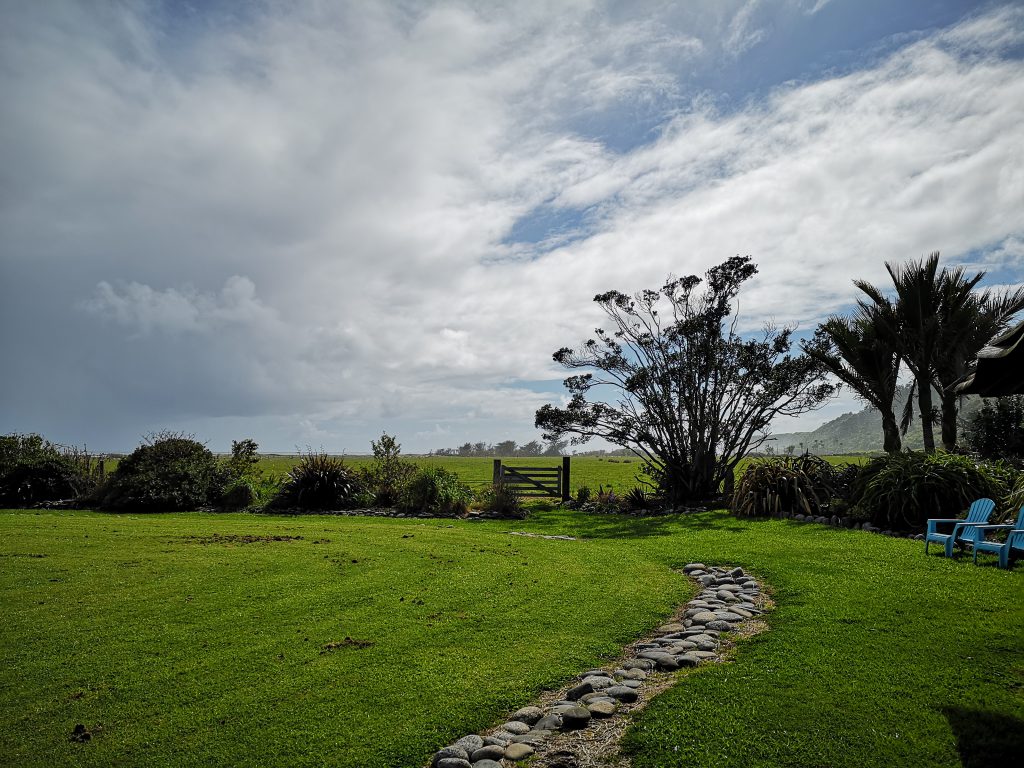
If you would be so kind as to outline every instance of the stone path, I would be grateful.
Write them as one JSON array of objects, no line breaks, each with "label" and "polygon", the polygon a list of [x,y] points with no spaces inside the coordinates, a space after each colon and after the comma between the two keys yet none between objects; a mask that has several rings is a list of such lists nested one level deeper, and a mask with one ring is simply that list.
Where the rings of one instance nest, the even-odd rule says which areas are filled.
[{"label": "stone path", "polygon": [[723,654],[732,646],[732,637],[756,634],[767,627],[758,617],[772,605],[758,581],[739,568],[725,569],[692,562],[682,571],[701,585],[702,593],[679,609],[673,619],[650,636],[630,645],[619,659],[603,668],[588,670],[564,688],[546,695],[534,705],[522,708],[510,716],[507,722],[482,734],[467,735],[436,753],[431,761],[432,768],[506,768],[534,756],[530,765],[546,768],[588,768],[592,766],[626,766],[629,762],[617,756],[618,742],[629,723],[628,714],[645,706],[652,697],[676,683],[675,670],[723,661]]}]

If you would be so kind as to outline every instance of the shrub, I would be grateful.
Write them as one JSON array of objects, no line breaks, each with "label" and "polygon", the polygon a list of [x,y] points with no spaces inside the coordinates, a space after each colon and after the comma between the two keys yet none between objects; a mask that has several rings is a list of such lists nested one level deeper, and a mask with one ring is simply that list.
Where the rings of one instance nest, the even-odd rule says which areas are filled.
[{"label": "shrub", "polygon": [[1024,471],[1021,471],[1017,476],[1006,497],[1006,507],[1008,511],[1008,517],[1015,515],[1017,511],[1024,507]]},{"label": "shrub", "polygon": [[272,503],[274,507],[316,511],[326,511],[350,508],[358,497],[361,486],[356,473],[347,466],[342,459],[330,456],[323,452],[315,453],[311,451],[303,455],[299,463],[289,471]]},{"label": "shrub", "polygon": [[981,409],[965,423],[962,436],[965,446],[980,457],[989,460],[1003,459],[1019,465],[1024,463],[1024,395],[1014,395],[993,400],[985,399]]},{"label": "shrub", "polygon": [[371,503],[375,506],[388,507],[399,505],[407,486],[417,472],[417,467],[410,462],[403,460],[400,455],[401,447],[394,436],[383,433],[379,441],[371,441],[374,458],[373,464],[362,473],[362,483],[372,495]]},{"label": "shrub", "polygon": [[656,505],[653,497],[645,491],[642,487],[636,486],[626,493],[622,500],[623,505],[630,511],[648,511],[654,508]]},{"label": "shrub", "polygon": [[37,434],[9,434],[0,437],[0,506],[28,506],[42,502],[75,498],[89,491],[94,484],[94,470],[93,461],[87,454],[51,443]]},{"label": "shrub", "polygon": [[786,514],[823,515],[836,488],[836,471],[824,460],[808,453],[797,457],[783,456],[758,459],[751,462],[742,475],[733,493],[731,508],[734,514],[743,517],[768,516],[780,517]]},{"label": "shrub", "polygon": [[217,481],[218,466],[215,457],[204,445],[181,433],[161,432],[148,436],[145,443],[120,461],[100,495],[102,508],[120,511],[176,511],[196,509],[209,504],[216,499],[220,491]]},{"label": "shrub", "polygon": [[623,499],[615,493],[611,485],[607,490],[600,484],[596,496],[587,495],[589,500],[580,504],[579,508],[583,511],[590,513],[618,513],[623,511]]},{"label": "shrub", "polygon": [[466,512],[472,495],[469,489],[460,482],[456,474],[440,467],[426,467],[417,470],[403,491],[399,505],[401,509],[409,512],[426,513],[439,516],[459,516]]},{"label": "shrub", "polygon": [[952,518],[960,516],[975,499],[986,497],[996,500],[1004,497],[1008,489],[996,482],[970,457],[946,453],[929,454],[912,452],[876,457],[862,468],[853,499],[854,503],[873,525],[891,530],[920,531],[928,518]]},{"label": "shrub", "polygon": [[520,496],[511,485],[499,482],[488,486],[480,493],[479,504],[483,510],[499,517],[507,518],[522,519],[526,517],[526,511]]},{"label": "shrub", "polygon": [[215,484],[219,491],[217,502],[220,507],[230,510],[238,510],[268,502],[280,488],[280,483],[264,478],[259,467],[258,445],[252,438],[239,441],[232,441],[231,455],[220,461]]}]

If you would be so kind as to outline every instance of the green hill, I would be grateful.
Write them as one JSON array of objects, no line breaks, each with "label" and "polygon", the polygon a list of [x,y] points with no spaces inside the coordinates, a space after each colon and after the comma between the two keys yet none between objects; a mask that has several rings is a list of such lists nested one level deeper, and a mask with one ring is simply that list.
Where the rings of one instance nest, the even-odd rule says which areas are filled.
[{"label": "green hill", "polygon": [[[824,424],[813,431],[774,434],[761,450],[770,447],[775,454],[784,453],[790,445],[796,454],[806,450],[821,454],[838,454],[882,452],[882,436],[881,415],[877,410],[869,406],[857,412],[846,413]],[[921,450],[923,445],[919,421],[915,418],[903,440],[904,447]],[[982,399],[977,396],[969,395],[961,399],[960,421],[972,415],[981,407]],[[896,415],[898,419],[910,389],[907,385],[897,395]],[[940,438],[936,424],[936,439]]]}]

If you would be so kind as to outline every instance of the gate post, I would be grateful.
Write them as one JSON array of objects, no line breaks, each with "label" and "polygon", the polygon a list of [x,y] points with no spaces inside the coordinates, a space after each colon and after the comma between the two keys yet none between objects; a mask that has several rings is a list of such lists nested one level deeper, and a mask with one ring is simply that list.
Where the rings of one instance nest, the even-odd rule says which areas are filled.
[{"label": "gate post", "polygon": [[501,480],[501,459],[497,458],[493,460],[493,471],[492,484],[497,485]]},{"label": "gate post", "polygon": [[570,488],[570,456],[564,456],[562,460],[561,485],[562,501],[566,502],[571,499]]}]

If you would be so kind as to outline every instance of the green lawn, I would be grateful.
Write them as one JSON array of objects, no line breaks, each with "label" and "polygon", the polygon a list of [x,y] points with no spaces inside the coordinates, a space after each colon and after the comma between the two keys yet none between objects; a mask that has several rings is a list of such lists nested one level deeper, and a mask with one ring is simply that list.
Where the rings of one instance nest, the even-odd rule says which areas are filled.
[{"label": "green lawn", "polygon": [[[981,749],[1024,749],[1024,565],[1011,572],[923,555],[923,544],[852,531],[778,521],[739,521],[719,512],[643,519],[541,510],[530,521],[513,523],[185,514],[117,516],[83,512],[0,512],[0,643],[6,663],[0,668],[0,761],[13,765],[253,765],[418,766],[449,739],[483,729],[536,694],[615,654],[622,644],[651,627],[693,591],[670,569],[692,560],[745,566],[773,585],[778,608],[770,615],[771,631],[741,645],[733,663],[682,674],[680,685],[658,698],[637,721],[628,741],[636,766],[956,766]],[[508,529],[581,535],[580,542],[508,536]],[[77,722],[94,733],[88,744],[67,740]]]}]

